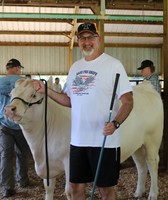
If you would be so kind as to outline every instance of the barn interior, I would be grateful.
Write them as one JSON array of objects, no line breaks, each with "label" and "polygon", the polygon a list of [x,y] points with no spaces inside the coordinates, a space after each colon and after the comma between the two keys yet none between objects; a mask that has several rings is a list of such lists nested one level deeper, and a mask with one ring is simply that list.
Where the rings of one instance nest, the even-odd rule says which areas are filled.
[{"label": "barn interior", "polygon": [[[163,78],[163,30],[163,0],[144,0],[140,1],[136,0],[90,0],[92,1],[84,0],[80,1],[66,0],[67,1],[60,0],[56,1],[52,0],[24,0],[20,1],[10,0],[2,0],[0,8],[0,22],[1,26],[0,35],[0,44],[2,48],[3,56],[1,61],[1,66],[5,65],[7,60],[12,56],[16,55],[19,59],[25,63],[26,67],[23,73],[30,73],[36,75],[37,72],[43,75],[67,75],[69,69],[73,62],[82,56],[78,51],[77,47],[76,30],[79,24],[85,21],[90,21],[97,24],[101,37],[102,42],[101,49],[121,59],[125,66],[128,74],[132,77],[139,75],[139,73],[136,69],[144,58],[148,57],[155,63],[156,69],[162,80]],[[50,54],[50,58],[45,61],[43,55]],[[1,75],[5,74],[5,70],[3,67],[0,72]],[[39,61],[38,63],[34,61],[33,54]],[[52,55],[55,50],[55,57]],[[63,56],[67,57],[66,62]],[[133,60],[130,55],[135,58]],[[45,50],[50,47],[50,50]]]},{"label": "barn interior", "polygon": [[[165,120],[168,116],[168,70],[166,66],[168,66],[168,60],[167,56],[168,52],[168,25],[168,4],[167,0],[76,0],[0,0],[0,46],[1,58],[0,63],[1,67],[0,72],[0,76],[6,75],[5,65],[9,59],[14,57],[19,59],[25,67],[23,74],[30,74],[35,78],[48,78],[49,76],[60,77],[63,85],[66,81],[67,74],[72,63],[82,56],[78,49],[77,45],[76,30],[79,24],[87,21],[96,23],[102,40],[101,50],[106,52],[122,60],[131,81],[135,84],[142,80],[137,68],[143,60],[147,58],[153,60],[162,85],[162,90],[164,93],[164,100]],[[161,167],[168,170],[168,135],[167,137],[168,126],[165,121],[164,132],[164,138],[163,149],[161,160]]]}]

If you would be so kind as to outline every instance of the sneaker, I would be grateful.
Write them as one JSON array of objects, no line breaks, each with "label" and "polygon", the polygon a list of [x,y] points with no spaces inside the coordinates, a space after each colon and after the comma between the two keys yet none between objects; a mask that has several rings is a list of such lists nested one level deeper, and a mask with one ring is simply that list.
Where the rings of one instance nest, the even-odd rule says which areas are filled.
[{"label": "sneaker", "polygon": [[17,185],[22,188],[24,188],[28,186],[29,186],[29,181],[25,181],[27,182],[18,182],[18,184]]},{"label": "sneaker", "polygon": [[2,193],[3,198],[7,198],[13,196],[15,192],[13,191],[15,190],[9,189],[4,189]]}]

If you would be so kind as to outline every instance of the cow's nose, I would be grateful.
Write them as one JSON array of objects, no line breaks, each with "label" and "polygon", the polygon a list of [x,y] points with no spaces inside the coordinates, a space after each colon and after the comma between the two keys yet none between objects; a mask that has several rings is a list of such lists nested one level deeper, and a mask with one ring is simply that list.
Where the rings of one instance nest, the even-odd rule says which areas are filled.
[{"label": "cow's nose", "polygon": [[6,106],[4,109],[4,113],[13,112],[16,110],[16,106]]},{"label": "cow's nose", "polygon": [[14,111],[16,110],[16,106],[14,107],[12,107],[11,110]]}]

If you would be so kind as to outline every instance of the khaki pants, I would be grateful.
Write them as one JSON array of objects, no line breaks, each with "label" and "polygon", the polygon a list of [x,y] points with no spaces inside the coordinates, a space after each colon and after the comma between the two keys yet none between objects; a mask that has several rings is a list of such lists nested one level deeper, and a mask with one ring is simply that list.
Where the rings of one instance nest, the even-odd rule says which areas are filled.
[{"label": "khaki pants", "polygon": [[0,182],[3,189],[13,189],[15,188],[15,184],[14,165],[14,161],[16,161],[16,168],[15,166],[16,172],[16,181],[21,183],[25,183],[28,182],[28,156],[29,148],[21,130],[15,130],[8,128],[4,126],[1,126],[0,133]]}]

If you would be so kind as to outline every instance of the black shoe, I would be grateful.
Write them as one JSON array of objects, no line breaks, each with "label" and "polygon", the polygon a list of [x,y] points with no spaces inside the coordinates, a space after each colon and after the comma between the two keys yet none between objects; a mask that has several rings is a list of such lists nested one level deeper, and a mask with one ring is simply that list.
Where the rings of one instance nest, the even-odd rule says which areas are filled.
[{"label": "black shoe", "polygon": [[22,188],[24,188],[30,185],[29,181],[25,181],[27,182],[18,182],[18,184],[17,185]]},{"label": "black shoe", "polygon": [[28,186],[30,184],[26,183],[18,183],[18,186],[22,188],[24,188]]},{"label": "black shoe", "polygon": [[13,196],[14,194],[14,190],[8,189],[4,189],[2,193],[3,198],[7,198]]}]

